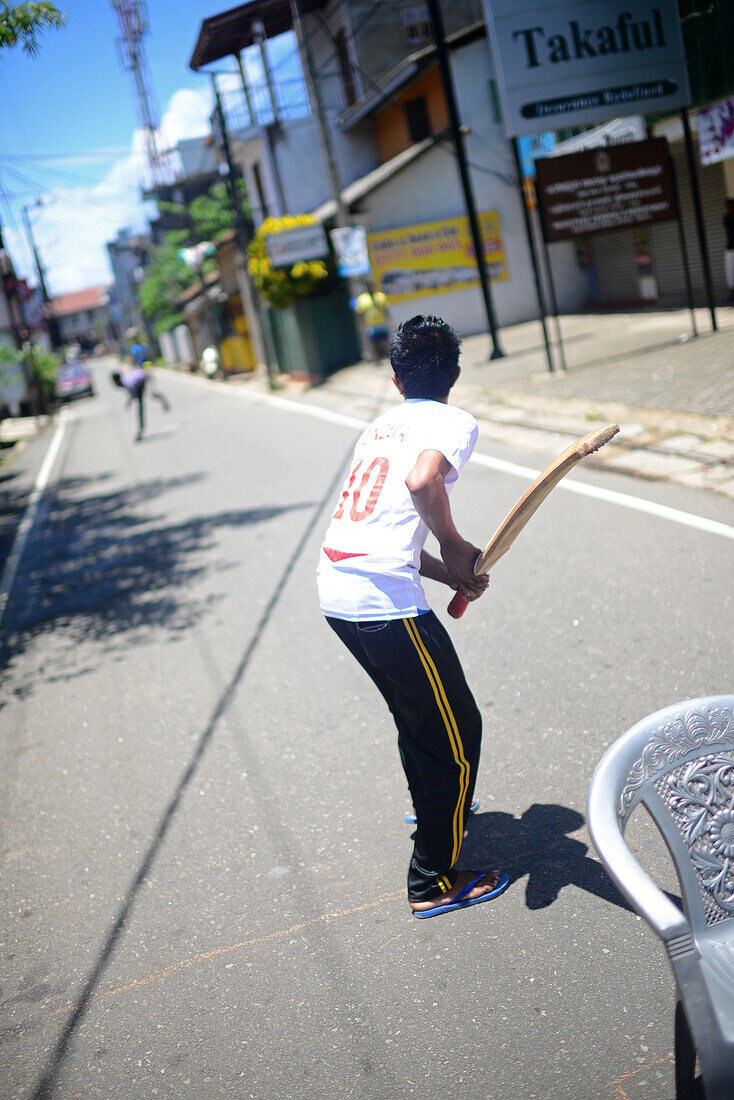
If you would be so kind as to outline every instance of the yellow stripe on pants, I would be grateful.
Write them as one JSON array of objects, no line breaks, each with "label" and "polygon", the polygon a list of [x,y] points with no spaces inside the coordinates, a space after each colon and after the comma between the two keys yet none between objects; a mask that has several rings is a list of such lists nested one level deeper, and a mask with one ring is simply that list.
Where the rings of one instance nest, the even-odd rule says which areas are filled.
[{"label": "yellow stripe on pants", "polygon": [[425,670],[446,728],[454,759],[460,771],[459,784],[459,796],[453,818],[453,840],[454,844],[451,865],[452,867],[458,858],[463,838],[463,811],[470,778],[470,768],[464,754],[463,747],[456,722],[436,667],[426,648],[412,619],[403,619],[406,628]]}]

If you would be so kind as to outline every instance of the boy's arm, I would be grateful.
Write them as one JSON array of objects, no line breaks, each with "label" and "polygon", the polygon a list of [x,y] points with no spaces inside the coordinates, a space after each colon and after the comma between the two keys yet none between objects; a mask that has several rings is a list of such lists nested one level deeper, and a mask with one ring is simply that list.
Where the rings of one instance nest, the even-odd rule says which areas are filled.
[{"label": "boy's arm", "polygon": [[417,512],[438,541],[449,578],[439,575],[438,562],[429,555],[421,556],[421,574],[459,588],[469,600],[478,598],[488,586],[488,576],[474,574],[473,567],[480,550],[459,535],[452,519],[448,495],[445,486],[445,478],[452,467],[441,451],[427,450],[420,454],[415,465],[406,478],[405,483],[411,494]]}]

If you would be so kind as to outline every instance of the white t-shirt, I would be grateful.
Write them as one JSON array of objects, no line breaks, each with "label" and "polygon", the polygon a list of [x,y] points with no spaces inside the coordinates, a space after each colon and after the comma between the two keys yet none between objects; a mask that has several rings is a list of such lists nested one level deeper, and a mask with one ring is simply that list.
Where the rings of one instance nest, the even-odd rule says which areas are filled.
[{"label": "white t-shirt", "polygon": [[444,482],[449,492],[474,449],[478,432],[477,422],[469,413],[439,401],[409,398],[374,421],[363,433],[355,448],[352,468],[345,482],[321,548],[317,580],[322,611],[328,616],[354,621],[411,617],[429,610],[418,572],[421,552],[429,531],[417,512],[405,480],[422,452],[429,449],[441,452],[452,467]]}]

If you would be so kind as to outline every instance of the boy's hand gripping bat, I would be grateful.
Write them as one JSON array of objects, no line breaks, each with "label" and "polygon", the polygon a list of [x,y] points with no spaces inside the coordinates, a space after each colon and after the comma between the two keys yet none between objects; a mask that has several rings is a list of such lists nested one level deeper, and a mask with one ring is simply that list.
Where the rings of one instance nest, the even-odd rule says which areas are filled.
[{"label": "boy's hand gripping bat", "polygon": [[[488,573],[491,568],[509,549],[522,529],[554,487],[579,460],[597,451],[617,434],[620,427],[616,424],[610,424],[595,430],[578,439],[564,450],[532,483],[508,515],[478,558],[474,566],[475,574]],[[462,616],[469,602],[461,592],[457,591],[449,605],[448,612],[454,619]]]}]

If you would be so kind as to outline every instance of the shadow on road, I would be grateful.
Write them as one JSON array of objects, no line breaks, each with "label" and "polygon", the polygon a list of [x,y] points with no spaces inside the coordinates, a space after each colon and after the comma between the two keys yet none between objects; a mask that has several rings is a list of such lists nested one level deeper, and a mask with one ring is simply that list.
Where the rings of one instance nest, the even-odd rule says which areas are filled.
[{"label": "shadow on road", "polygon": [[[462,865],[497,867],[508,872],[512,883],[526,876],[526,908],[537,910],[551,905],[565,886],[573,885],[626,910],[632,909],[609,878],[600,863],[588,856],[588,845],[567,835],[580,829],[585,824],[584,817],[577,811],[558,804],[533,804],[518,818],[503,812],[478,813],[470,818],[467,838],[462,849]],[[672,898],[679,904],[681,899]]]},{"label": "shadow on road", "polygon": [[[312,509],[312,502],[222,511],[170,522],[162,499],[175,490],[203,482],[205,475],[196,473],[178,477],[153,479],[110,492],[98,483],[111,475],[61,480],[42,505],[24,558],[6,618],[4,639],[0,640],[1,665],[17,658],[37,636],[54,631],[65,639],[45,666],[44,680],[81,675],[85,670],[77,665],[80,644],[90,641],[101,643],[108,652],[128,644],[153,628],[163,629],[172,636],[192,626],[215,598],[193,593],[192,583],[209,572],[231,568],[230,564],[212,557],[218,531],[265,522],[294,509]],[[24,695],[33,690],[32,681],[17,690]]]},{"label": "shadow on road", "polygon": [[[344,476],[351,451],[351,446],[320,501],[290,506],[310,509],[311,514],[256,625],[230,680],[213,707],[210,717],[180,778],[163,811],[149,845],[129,885],[117,914],[86,979],[78,1001],[70,1010],[70,1016],[62,1030],[32,1095],[32,1100],[52,1100],[64,1065],[69,1047],[94,998],[95,990],[127,925],[139,893],[151,870],[188,789],[216,731],[244,678],[253,655],[280,599],[289,577]],[[260,522],[288,509],[279,507],[221,514],[163,530],[155,529],[152,550],[171,541],[173,558],[168,561],[169,571],[179,560],[176,544],[182,536],[182,529],[197,550],[209,538],[215,529],[225,523],[247,523]],[[141,492],[146,500],[175,484],[189,483],[198,478],[194,475],[188,478],[150,482],[115,496],[124,497],[127,508],[131,510],[130,496],[137,499]],[[113,515],[112,501],[107,498],[98,505],[104,514]],[[123,611],[130,597],[126,590],[122,598]],[[178,538],[171,538],[171,530],[178,533]],[[181,566],[181,572],[186,574],[186,566]],[[81,505],[90,503],[88,497]]]}]

